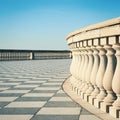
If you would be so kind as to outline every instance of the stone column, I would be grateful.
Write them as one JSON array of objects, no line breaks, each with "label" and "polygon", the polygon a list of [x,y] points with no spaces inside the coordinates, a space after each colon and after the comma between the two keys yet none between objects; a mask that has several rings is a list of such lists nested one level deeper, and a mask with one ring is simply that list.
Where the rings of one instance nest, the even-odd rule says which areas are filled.
[{"label": "stone column", "polygon": [[114,59],[115,61],[114,52],[114,51],[111,45],[107,45],[104,47],[107,51],[107,55],[106,53],[107,57],[107,61],[108,59],[107,64],[107,65],[103,80],[103,86],[105,89],[107,93],[107,95],[103,101],[103,103],[101,103],[101,110],[103,110],[105,112],[109,112],[109,108],[112,104],[114,102],[115,98],[113,94],[112,85],[112,81],[114,73],[115,68],[115,64]]}]

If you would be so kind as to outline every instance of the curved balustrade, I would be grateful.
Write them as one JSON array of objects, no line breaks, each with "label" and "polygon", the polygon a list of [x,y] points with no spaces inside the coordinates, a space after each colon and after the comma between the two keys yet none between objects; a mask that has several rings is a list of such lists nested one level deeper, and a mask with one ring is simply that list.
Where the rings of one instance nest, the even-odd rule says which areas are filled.
[{"label": "curved balustrade", "polygon": [[120,107],[120,18],[117,18],[107,21],[94,25],[90,26],[74,32],[68,35],[67,38],[67,43],[69,46],[72,52],[73,58],[70,69],[71,75],[71,79],[70,77],[71,82],[72,90],[76,93],[83,99],[94,106],[103,111],[111,115],[116,118],[120,118],[120,113],[119,115]]}]

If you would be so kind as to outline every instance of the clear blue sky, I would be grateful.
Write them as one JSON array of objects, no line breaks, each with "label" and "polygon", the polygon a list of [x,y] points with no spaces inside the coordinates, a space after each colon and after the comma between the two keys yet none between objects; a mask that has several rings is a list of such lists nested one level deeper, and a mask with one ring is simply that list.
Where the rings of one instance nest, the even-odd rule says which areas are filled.
[{"label": "clear blue sky", "polygon": [[64,50],[69,49],[67,46],[66,41],[65,39],[68,34],[73,31],[89,25],[109,19],[115,18],[120,16],[120,0],[0,0],[0,49],[28,49],[55,50]]}]

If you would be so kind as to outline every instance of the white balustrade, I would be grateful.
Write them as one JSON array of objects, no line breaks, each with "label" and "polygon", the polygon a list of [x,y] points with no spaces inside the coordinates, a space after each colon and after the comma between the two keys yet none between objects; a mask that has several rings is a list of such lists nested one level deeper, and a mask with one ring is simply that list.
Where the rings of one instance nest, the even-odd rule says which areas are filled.
[{"label": "white balustrade", "polygon": [[70,47],[71,50],[73,55],[73,58],[70,69],[71,75],[71,84],[73,88],[74,92],[76,92],[76,90],[80,98],[86,101],[96,107],[96,109],[99,109],[111,115],[116,118],[120,118],[119,112],[120,110],[120,18],[116,18],[111,20],[84,28],[76,31],[72,33],[67,36],[67,42]]}]

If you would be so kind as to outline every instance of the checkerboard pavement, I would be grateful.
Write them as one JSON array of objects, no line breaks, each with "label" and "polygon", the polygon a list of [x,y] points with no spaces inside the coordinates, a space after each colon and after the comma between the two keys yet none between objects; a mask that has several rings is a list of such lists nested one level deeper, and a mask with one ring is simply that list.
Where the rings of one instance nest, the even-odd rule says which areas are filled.
[{"label": "checkerboard pavement", "polygon": [[68,77],[69,73],[69,68],[71,60],[67,59],[62,59],[64,60],[44,60],[22,61],[6,61],[0,62],[0,120],[86,120],[90,118],[89,120],[100,120],[95,116],[81,107],[76,103],[71,100],[64,92],[61,87],[62,84],[64,80]]}]

